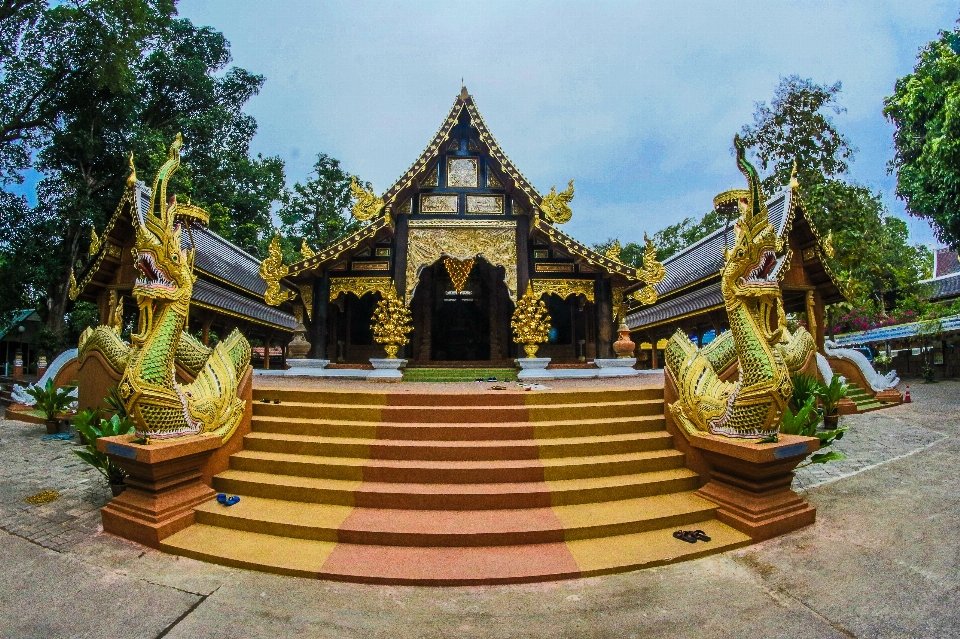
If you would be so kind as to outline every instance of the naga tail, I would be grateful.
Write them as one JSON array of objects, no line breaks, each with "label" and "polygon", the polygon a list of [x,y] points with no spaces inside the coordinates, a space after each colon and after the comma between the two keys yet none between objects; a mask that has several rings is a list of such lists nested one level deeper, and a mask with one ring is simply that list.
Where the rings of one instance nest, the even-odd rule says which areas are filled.
[{"label": "naga tail", "polygon": [[244,415],[244,401],[237,397],[238,386],[242,375],[250,361],[251,351],[249,342],[235,329],[225,340],[217,344],[193,383],[182,387],[181,391],[187,400],[187,409],[191,420],[202,427],[203,432],[218,435],[225,443],[233,434]]}]

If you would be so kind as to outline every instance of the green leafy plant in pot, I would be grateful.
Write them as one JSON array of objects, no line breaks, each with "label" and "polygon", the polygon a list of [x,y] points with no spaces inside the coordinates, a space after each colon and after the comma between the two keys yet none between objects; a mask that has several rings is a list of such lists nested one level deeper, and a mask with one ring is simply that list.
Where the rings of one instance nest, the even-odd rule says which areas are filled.
[{"label": "green leafy plant in pot", "polygon": [[72,386],[67,386],[56,388],[53,379],[48,379],[44,387],[33,386],[27,387],[26,392],[36,400],[36,408],[44,414],[46,422],[47,434],[54,434],[58,432],[59,428],[58,416],[70,407],[74,399],[70,394],[73,388]]},{"label": "green leafy plant in pot", "polygon": [[[837,428],[826,430],[818,430],[820,416],[815,404],[817,396],[809,395],[796,413],[788,407],[785,410],[780,429],[781,434],[791,434],[818,438],[820,442],[820,452],[814,453],[809,460],[796,468],[801,468],[808,465],[842,459],[846,457],[843,453],[836,451],[823,451],[842,438],[847,428]],[[832,379],[837,380],[837,375]]]},{"label": "green leafy plant in pot", "polygon": [[834,375],[828,385],[821,385],[820,398],[823,409],[825,429],[832,430],[837,428],[839,417],[838,410],[840,401],[848,394],[849,386],[842,377],[838,375]]},{"label": "green leafy plant in pot", "polygon": [[125,417],[114,415],[108,420],[102,419],[98,422],[92,419],[84,420],[75,420],[76,428],[81,432],[88,442],[84,450],[73,450],[75,454],[98,470],[107,480],[114,496],[119,495],[125,488],[124,480],[126,476],[126,472],[111,461],[107,455],[96,448],[96,442],[101,437],[108,437],[127,434],[134,431],[134,425]]}]

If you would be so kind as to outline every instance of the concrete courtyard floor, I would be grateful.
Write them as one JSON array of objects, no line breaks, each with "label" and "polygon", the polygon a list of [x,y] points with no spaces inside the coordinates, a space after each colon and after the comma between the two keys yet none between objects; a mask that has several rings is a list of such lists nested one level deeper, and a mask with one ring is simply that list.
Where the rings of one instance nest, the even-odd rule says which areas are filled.
[{"label": "concrete courtyard floor", "polygon": [[[612,576],[530,585],[453,588],[384,587],[305,580],[227,568],[162,554],[100,532],[98,508],[110,498],[105,484],[70,452],[76,442],[42,441],[43,427],[0,420],[0,636],[22,638],[281,638],[532,637],[556,638],[749,637],[759,638],[882,637],[925,638],[960,637],[960,490],[960,382],[911,383],[914,403],[842,420],[851,430],[838,447],[850,456],[841,462],[801,471],[796,484],[819,510],[816,525],[740,550],[695,561]],[[61,498],[44,506],[25,503],[22,499],[45,489],[60,491]]]}]

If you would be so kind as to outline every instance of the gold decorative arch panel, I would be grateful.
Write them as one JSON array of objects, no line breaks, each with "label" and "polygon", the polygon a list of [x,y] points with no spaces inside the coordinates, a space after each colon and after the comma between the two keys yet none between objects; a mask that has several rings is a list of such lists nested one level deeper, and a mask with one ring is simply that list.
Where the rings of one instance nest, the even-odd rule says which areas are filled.
[{"label": "gold decorative arch panel", "polygon": [[386,297],[389,291],[393,290],[393,280],[389,277],[338,277],[330,279],[329,297],[329,301],[333,302],[342,294],[351,293],[361,298],[364,294],[380,292],[382,296]]},{"label": "gold decorative arch panel", "polygon": [[558,296],[562,299],[565,299],[571,295],[584,295],[589,302],[594,302],[594,281],[583,279],[533,279],[532,284],[533,292],[538,298],[547,294],[554,294]]},{"label": "gold decorative arch panel", "polygon": [[461,260],[482,257],[492,265],[505,267],[504,281],[513,300],[517,301],[517,262],[515,222],[487,221],[471,221],[466,224],[456,220],[419,220],[411,221],[408,234],[405,301],[407,305],[411,303],[421,269],[444,257],[451,257]]}]

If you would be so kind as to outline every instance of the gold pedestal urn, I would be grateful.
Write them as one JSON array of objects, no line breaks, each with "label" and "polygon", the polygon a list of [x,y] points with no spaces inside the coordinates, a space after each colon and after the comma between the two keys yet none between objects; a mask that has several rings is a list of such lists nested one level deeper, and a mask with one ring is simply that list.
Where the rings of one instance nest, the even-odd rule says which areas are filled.
[{"label": "gold pedestal urn", "polygon": [[527,358],[535,357],[540,344],[548,340],[551,325],[550,318],[545,305],[533,291],[529,282],[526,291],[518,302],[511,319],[511,327],[513,331],[513,342],[523,345]]}]

